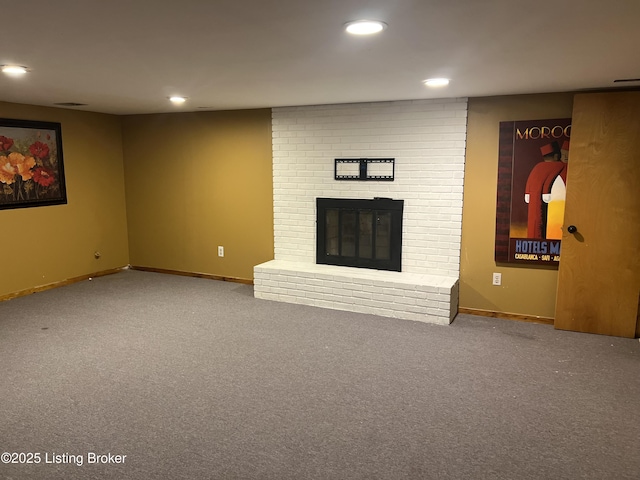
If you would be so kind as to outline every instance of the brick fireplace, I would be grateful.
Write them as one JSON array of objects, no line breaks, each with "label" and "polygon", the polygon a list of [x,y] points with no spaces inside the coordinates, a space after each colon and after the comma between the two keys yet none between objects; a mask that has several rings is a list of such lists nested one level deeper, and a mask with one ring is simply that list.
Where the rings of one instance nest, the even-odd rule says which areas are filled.
[{"label": "brick fireplace", "polygon": [[[466,99],[438,99],[358,104],[273,108],[272,119],[275,259],[254,267],[254,291],[257,298],[304,304],[442,324],[449,324],[457,312],[467,103]],[[331,265],[317,265],[316,198],[370,199],[385,197],[404,201],[401,272]],[[395,158],[394,181],[337,181],[334,177],[335,158]]]}]

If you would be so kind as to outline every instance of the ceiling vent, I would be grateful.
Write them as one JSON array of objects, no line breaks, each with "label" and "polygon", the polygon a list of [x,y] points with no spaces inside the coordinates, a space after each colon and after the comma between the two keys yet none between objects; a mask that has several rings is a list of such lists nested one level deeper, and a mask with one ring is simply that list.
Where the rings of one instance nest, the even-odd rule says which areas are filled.
[{"label": "ceiling vent", "polygon": [[88,105],[88,104],[72,102],[60,102],[59,103],[55,103],[53,104],[57,106],[72,107],[84,106]]}]

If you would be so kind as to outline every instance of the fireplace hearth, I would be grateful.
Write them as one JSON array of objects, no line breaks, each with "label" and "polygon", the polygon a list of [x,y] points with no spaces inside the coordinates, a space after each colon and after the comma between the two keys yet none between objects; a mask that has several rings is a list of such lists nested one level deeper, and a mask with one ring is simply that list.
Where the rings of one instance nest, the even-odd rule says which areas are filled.
[{"label": "fireplace hearth", "polygon": [[317,223],[316,263],[393,271],[401,271],[403,200],[395,200],[388,198],[353,199],[316,198]]}]

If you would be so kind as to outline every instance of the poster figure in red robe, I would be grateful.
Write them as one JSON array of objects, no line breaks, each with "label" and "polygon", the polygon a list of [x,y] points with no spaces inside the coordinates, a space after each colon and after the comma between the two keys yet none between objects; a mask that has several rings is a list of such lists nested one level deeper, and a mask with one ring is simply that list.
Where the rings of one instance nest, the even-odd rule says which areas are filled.
[{"label": "poster figure in red robe", "polygon": [[544,145],[540,149],[543,161],[535,165],[528,177],[525,188],[525,201],[528,205],[527,237],[543,239],[547,238],[548,203],[551,201],[551,189],[554,182],[564,169],[566,179],[566,163],[560,161],[561,157],[561,150],[557,142],[553,141],[552,143]]}]

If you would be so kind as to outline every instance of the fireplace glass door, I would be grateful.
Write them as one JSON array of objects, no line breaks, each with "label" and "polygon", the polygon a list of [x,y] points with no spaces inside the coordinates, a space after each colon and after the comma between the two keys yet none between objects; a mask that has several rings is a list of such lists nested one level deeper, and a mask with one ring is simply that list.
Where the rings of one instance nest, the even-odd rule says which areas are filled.
[{"label": "fireplace glass door", "polygon": [[354,199],[319,199],[317,201],[317,263],[399,271],[401,267],[402,218],[403,201],[387,199],[362,200]]}]

